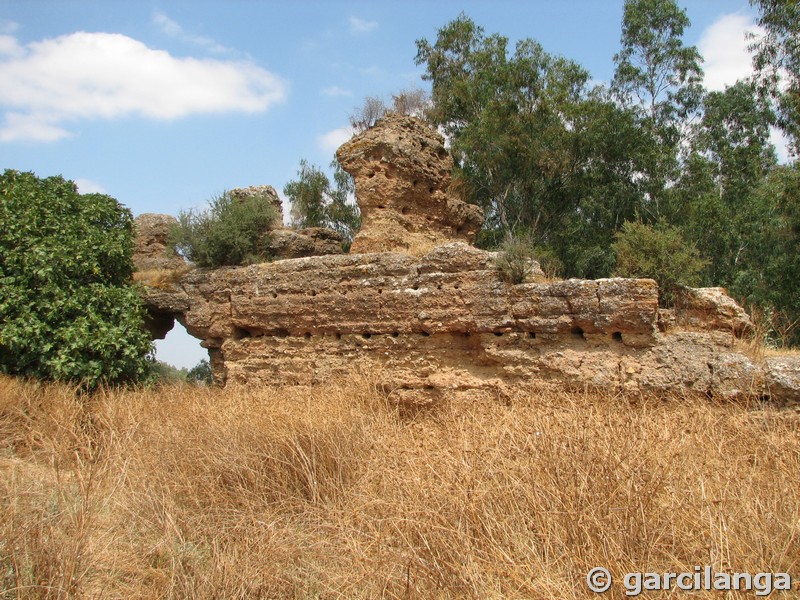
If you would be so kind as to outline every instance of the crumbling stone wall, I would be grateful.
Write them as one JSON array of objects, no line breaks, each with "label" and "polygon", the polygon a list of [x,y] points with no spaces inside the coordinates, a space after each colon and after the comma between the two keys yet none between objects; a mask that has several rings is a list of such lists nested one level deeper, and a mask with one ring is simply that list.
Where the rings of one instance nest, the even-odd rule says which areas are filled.
[{"label": "crumbling stone wall", "polygon": [[[657,284],[651,279],[536,281],[513,285],[503,281],[496,265],[496,255],[467,245],[480,224],[480,210],[448,196],[450,161],[436,133],[410,117],[391,117],[340,148],[339,158],[356,179],[356,193],[364,220],[352,254],[304,257],[244,267],[192,270],[167,285],[145,287],[143,294],[152,314],[177,319],[208,349],[216,379],[227,385],[278,384],[324,384],[332,375],[348,373],[357,363],[375,371],[386,390],[400,400],[428,400],[445,392],[490,388],[502,394],[506,386],[515,384],[560,385],[647,393],[695,392],[719,398],[759,396],[781,401],[800,401],[800,361],[798,356],[755,358],[742,342],[752,328],[748,315],[720,288],[686,289],[679,293],[675,310],[659,309]],[[407,250],[426,244],[433,248],[419,256]]]}]

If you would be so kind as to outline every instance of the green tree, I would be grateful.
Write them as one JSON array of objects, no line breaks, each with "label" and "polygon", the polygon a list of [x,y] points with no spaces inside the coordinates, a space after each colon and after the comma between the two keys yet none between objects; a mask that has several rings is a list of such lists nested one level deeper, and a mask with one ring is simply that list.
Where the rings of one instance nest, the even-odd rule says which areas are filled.
[{"label": "green tree", "polygon": [[243,198],[234,198],[226,192],[210,201],[206,209],[199,211],[192,210],[179,212],[178,224],[172,231],[170,241],[176,248],[178,252],[201,267],[231,266],[268,261],[271,257],[268,248],[270,230],[274,227],[276,212],[269,198],[254,196]]},{"label": "green tree", "polygon": [[140,298],[130,283],[132,275],[133,223],[130,211],[109,196],[97,194],[79,194],[74,183],[60,177],[38,178],[32,173],[6,170],[0,178],[0,358],[0,370],[4,373],[45,379],[78,382],[88,387],[140,380],[150,375],[152,343],[143,327],[144,309]]},{"label": "green tree", "polygon": [[334,173],[334,185],[321,169],[313,165],[309,165],[307,161],[301,160],[298,179],[285,184],[284,193],[291,202],[291,216],[293,226],[300,228],[313,227],[328,227],[340,233],[347,242],[351,241],[360,226],[360,216],[358,208],[352,200],[354,192],[354,183],[352,177],[342,169],[336,160],[331,163]]},{"label": "green tree", "polygon": [[612,87],[617,97],[626,105],[638,109],[641,129],[647,134],[651,142],[642,157],[644,163],[643,186],[649,202],[646,206],[647,218],[656,219],[661,215],[667,186],[677,178],[679,169],[679,149],[687,121],[699,108],[703,97],[701,58],[695,47],[684,45],[682,37],[690,21],[674,0],[626,0],[622,23],[621,50],[614,58],[616,66]]},{"label": "green tree", "polygon": [[[800,165],[776,166],[755,188],[750,196],[751,212],[752,243],[747,246],[744,252],[732,286],[734,295],[747,304],[753,304],[774,316],[775,325],[780,320],[785,326],[800,323],[800,288],[796,283],[800,277],[800,193]],[[795,328],[793,336],[788,341],[795,345],[800,343],[800,328]]]},{"label": "green tree", "polygon": [[209,385],[213,383],[213,375],[208,359],[202,359],[199,363],[187,371],[186,378],[189,382],[204,385]]},{"label": "green tree", "polygon": [[739,82],[721,92],[710,92],[704,100],[702,119],[694,130],[690,156],[685,165],[683,176],[674,191],[683,209],[675,214],[672,219],[710,260],[705,273],[704,282],[710,285],[723,285],[736,292],[734,284],[739,271],[750,268],[746,262],[758,255],[761,233],[761,221],[767,214],[752,195],[776,163],[775,150],[769,139],[769,130],[773,117],[771,110],[761,102],[751,83]]},{"label": "green tree", "polygon": [[[754,48],[757,52],[754,57],[754,65],[757,70],[762,90],[777,100],[779,116],[778,123],[793,141],[792,149],[795,155],[800,151],[800,41],[800,3],[796,0],[751,0],[751,4],[757,6],[761,12],[757,23],[765,30],[764,35],[757,39]],[[785,81],[785,88],[780,82]]]},{"label": "green tree", "polygon": [[676,287],[681,285],[694,286],[700,282],[700,274],[705,262],[694,247],[684,239],[679,229],[661,221],[653,225],[627,221],[616,235],[616,240],[613,245],[617,261],[615,275],[623,277],[642,277],[655,279],[659,287],[659,301],[662,306],[670,306],[673,302]]},{"label": "green tree", "polygon": [[615,228],[635,216],[641,194],[635,181],[642,142],[632,111],[617,106],[602,89],[589,89],[589,73],[571,60],[547,53],[538,42],[528,39],[520,41],[510,55],[507,38],[496,34],[488,36],[471,20],[463,15],[438,31],[436,42],[417,41],[417,63],[426,66],[424,78],[432,82],[432,106],[427,112],[428,118],[448,135],[456,165],[454,176],[465,190],[465,200],[481,205],[487,218],[478,243],[495,247],[510,237],[526,237],[536,246],[552,250],[565,266],[568,276],[605,276],[614,265],[610,246]]}]

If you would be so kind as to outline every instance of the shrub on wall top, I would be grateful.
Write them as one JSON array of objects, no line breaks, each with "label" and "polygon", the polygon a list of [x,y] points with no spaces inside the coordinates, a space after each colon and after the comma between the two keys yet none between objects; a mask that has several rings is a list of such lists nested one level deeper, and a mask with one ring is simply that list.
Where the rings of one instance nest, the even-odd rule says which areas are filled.
[{"label": "shrub on wall top", "polygon": [[201,267],[233,266],[267,261],[271,258],[269,248],[269,231],[272,227],[276,217],[276,212],[269,200],[257,196],[242,198],[234,198],[226,192],[210,201],[207,209],[198,211],[193,210],[181,211],[178,217],[178,225],[173,228],[170,241],[179,253]]}]

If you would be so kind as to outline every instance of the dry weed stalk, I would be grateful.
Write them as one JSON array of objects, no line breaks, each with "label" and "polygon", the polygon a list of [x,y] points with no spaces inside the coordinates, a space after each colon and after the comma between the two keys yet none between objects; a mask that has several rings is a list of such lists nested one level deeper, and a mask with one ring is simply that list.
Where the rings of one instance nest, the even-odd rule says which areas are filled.
[{"label": "dry weed stalk", "polygon": [[[645,400],[594,393],[517,390],[507,403],[490,397],[452,398],[412,416],[387,402],[373,375],[359,374],[321,388],[212,389],[184,386],[135,391],[110,391],[91,397],[75,396],[70,389],[0,379],[0,597],[263,598],[587,598],[584,576],[591,566],[604,565],[617,575],[630,571],[680,571],[707,564],[719,569],[800,573],[799,496],[795,483],[800,464],[800,418],[793,412],[688,398]],[[625,597],[621,586],[606,597]]]}]

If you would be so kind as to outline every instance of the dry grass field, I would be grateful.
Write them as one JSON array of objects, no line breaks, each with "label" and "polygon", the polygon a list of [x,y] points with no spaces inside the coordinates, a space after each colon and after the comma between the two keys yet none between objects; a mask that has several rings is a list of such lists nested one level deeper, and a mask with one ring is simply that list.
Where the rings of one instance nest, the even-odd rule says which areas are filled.
[{"label": "dry grass field", "polygon": [[[628,571],[691,571],[695,565],[710,565],[716,570],[788,572],[800,579],[800,413],[747,404],[721,404],[699,398],[642,399],[587,393],[516,390],[509,401],[490,396],[448,400],[435,407],[410,412],[389,404],[368,373],[318,388],[224,390],[181,386],[77,396],[69,389],[0,378],[0,598],[593,598],[584,581],[589,568],[602,565],[618,576]],[[642,597],[754,597],[736,593],[645,592]],[[616,585],[603,598],[626,598],[623,586]],[[774,597],[798,597],[798,590]]]}]

